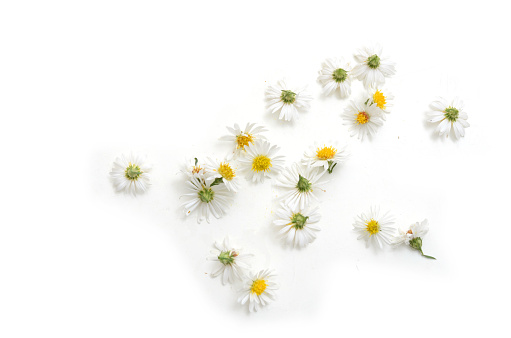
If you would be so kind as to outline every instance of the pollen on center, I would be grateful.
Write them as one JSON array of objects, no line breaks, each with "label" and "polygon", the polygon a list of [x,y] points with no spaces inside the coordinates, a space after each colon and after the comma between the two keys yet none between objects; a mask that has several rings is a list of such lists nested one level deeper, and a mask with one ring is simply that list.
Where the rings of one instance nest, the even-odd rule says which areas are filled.
[{"label": "pollen on center", "polygon": [[235,177],[235,173],[233,169],[231,167],[229,163],[220,163],[220,165],[217,171],[223,178],[229,181],[233,179]]},{"label": "pollen on center", "polygon": [[373,235],[379,232],[380,231],[380,227],[378,221],[376,221],[373,219],[372,219],[366,223],[366,227],[367,233],[368,231],[370,235]]},{"label": "pollen on center", "polygon": [[368,114],[365,112],[359,112],[356,116],[356,122],[359,124],[364,124],[368,122],[370,118]]},{"label": "pollen on center", "polygon": [[380,109],[385,109],[386,102],[386,98],[383,93],[379,90],[378,90],[374,93],[373,98],[373,100]]},{"label": "pollen on center", "polygon": [[318,148],[316,152],[317,154],[317,158],[321,160],[327,160],[331,159],[336,155],[337,151],[337,149],[332,146],[325,146],[322,148]]},{"label": "pollen on center", "polygon": [[260,155],[256,157],[255,157],[252,162],[252,170],[258,172],[265,171],[269,171],[271,166],[272,166],[270,158],[264,155]]},{"label": "pollen on center", "polygon": [[237,148],[238,149],[243,149],[243,151],[246,145],[247,147],[250,143],[254,143],[254,139],[252,134],[249,133],[245,134],[244,135],[243,133],[236,136]]},{"label": "pollen on center", "polygon": [[261,279],[260,279],[253,281],[251,288],[251,292],[257,294],[258,296],[262,294],[265,290],[267,286],[266,281]]}]

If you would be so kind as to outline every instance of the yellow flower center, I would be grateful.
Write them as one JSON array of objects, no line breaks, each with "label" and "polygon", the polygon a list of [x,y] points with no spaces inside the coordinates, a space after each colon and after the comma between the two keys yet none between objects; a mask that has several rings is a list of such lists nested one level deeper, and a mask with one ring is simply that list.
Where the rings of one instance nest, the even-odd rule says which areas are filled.
[{"label": "yellow flower center", "polygon": [[385,109],[386,102],[386,98],[381,91],[377,90],[374,94],[373,96],[373,100],[380,109]]},{"label": "yellow flower center", "polygon": [[256,280],[252,283],[251,290],[252,293],[256,293],[258,296],[262,294],[265,290],[267,286],[266,281],[261,279],[257,280]]},{"label": "yellow flower center", "polygon": [[237,148],[238,149],[243,149],[244,151],[244,147],[249,145],[249,143],[254,143],[253,139],[254,139],[252,134],[248,133],[245,136],[242,132],[242,134],[236,136]]},{"label": "yellow flower center", "polygon": [[272,166],[271,161],[271,159],[264,155],[259,155],[253,159],[252,166],[252,170],[257,172],[264,171],[268,171],[271,169],[268,169]]},{"label": "yellow flower center", "polygon": [[217,171],[223,178],[229,181],[233,179],[235,177],[235,173],[233,169],[231,168],[229,163],[221,163]]},{"label": "yellow flower center", "polygon": [[317,158],[321,160],[325,160],[332,159],[335,155],[337,151],[337,149],[331,146],[328,147],[324,146],[324,147],[320,149],[319,147],[317,150]]},{"label": "yellow flower center", "polygon": [[370,117],[369,116],[366,112],[359,112],[357,115],[357,116],[356,120],[358,124],[364,124],[368,122]]},{"label": "yellow flower center", "polygon": [[380,227],[378,222],[373,219],[371,219],[366,225],[366,230],[371,234],[369,235],[373,235],[379,232],[380,231]]}]

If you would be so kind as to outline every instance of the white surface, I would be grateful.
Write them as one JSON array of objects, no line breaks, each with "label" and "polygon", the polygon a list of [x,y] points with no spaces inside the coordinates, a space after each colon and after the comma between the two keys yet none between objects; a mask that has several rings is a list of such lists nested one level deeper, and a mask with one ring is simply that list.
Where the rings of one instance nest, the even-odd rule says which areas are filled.
[{"label": "white surface", "polygon": [[[500,1],[478,3],[436,1],[418,4],[407,2],[341,2],[222,4],[215,2],[148,3],[128,1],[42,2],[17,1],[0,4],[0,99],[3,182],[0,245],[0,336],[5,337],[193,337],[201,335],[230,337],[338,335],[425,336],[433,334],[497,336],[505,327],[509,290],[509,137],[509,47],[502,34],[511,28]],[[225,126],[250,121],[266,124],[270,141],[279,145],[289,164],[300,159],[305,148],[317,141],[333,139],[350,145],[351,159],[331,175],[332,183],[321,197],[322,230],[313,245],[301,251],[285,250],[277,241],[271,224],[277,191],[268,182],[256,186],[245,182],[226,218],[200,224],[181,216],[179,194],[184,190],[178,167],[185,156],[224,155],[228,147],[216,139],[226,133]],[[339,117],[346,102],[333,97],[322,98],[316,78],[321,63],[326,57],[341,56],[351,59],[355,49],[372,42],[379,42],[397,64],[397,75],[387,84],[397,98],[391,114],[372,142],[350,138]],[[256,256],[253,269],[276,268],[281,286],[277,302],[252,316],[237,305],[234,291],[208,276],[212,268],[206,260],[212,243],[226,235]],[[375,204],[392,211],[401,227],[428,217],[431,229],[424,241],[424,252],[439,258],[431,262],[408,248],[368,250],[351,229],[354,216]],[[308,84],[315,97],[311,111],[293,125],[278,122],[264,108],[264,87],[284,76]],[[129,150],[145,154],[153,165],[152,187],[146,195],[133,198],[115,193],[107,175],[116,156]],[[463,140],[439,139],[424,120],[429,103],[437,96],[451,97],[456,95],[464,99],[471,126]],[[361,89],[358,80],[353,91]]]}]

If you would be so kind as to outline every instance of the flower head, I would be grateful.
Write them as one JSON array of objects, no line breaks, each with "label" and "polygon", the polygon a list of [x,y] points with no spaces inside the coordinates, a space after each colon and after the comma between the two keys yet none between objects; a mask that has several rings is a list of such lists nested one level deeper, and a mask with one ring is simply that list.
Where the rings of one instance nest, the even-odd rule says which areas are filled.
[{"label": "flower head", "polygon": [[187,178],[197,177],[199,178],[203,178],[206,173],[205,165],[198,160],[198,158],[192,158],[186,160],[184,165],[181,171]]},{"label": "flower head", "polygon": [[347,106],[342,114],[343,124],[350,126],[349,130],[351,136],[358,135],[358,138],[362,140],[367,136],[371,136],[375,134],[378,128],[383,125],[382,111],[375,105],[367,105],[363,103],[358,103],[351,101]]},{"label": "flower head", "polygon": [[322,190],[322,188],[327,182],[321,179],[325,172],[309,165],[305,166],[301,165],[295,163],[295,164],[283,171],[276,185],[282,188],[284,191],[282,198],[285,204],[286,204],[292,209],[303,209],[310,204],[312,200],[318,200],[316,194],[318,190]]},{"label": "flower head", "polygon": [[357,77],[362,82],[366,88],[382,86],[385,82],[385,78],[395,74],[395,63],[388,61],[388,58],[382,56],[382,48],[378,46],[368,48],[366,46],[360,50],[354,55],[355,59],[358,63],[353,69],[352,72],[353,76]]},{"label": "flower head", "polygon": [[230,191],[237,192],[239,189],[239,176],[237,176],[236,169],[233,164],[228,161],[224,161],[220,162],[219,161],[208,158],[205,165],[206,173],[206,179],[211,182],[216,182],[219,184],[225,184],[227,189]]},{"label": "flower head", "polygon": [[248,302],[250,312],[255,312],[275,299],[275,292],[278,288],[277,284],[273,281],[275,276],[272,271],[268,270],[263,270],[252,276],[246,281],[244,286],[241,290],[238,300],[242,305]]},{"label": "flower head", "polygon": [[331,58],[324,61],[323,67],[319,74],[318,80],[322,81],[323,87],[323,92],[326,96],[332,93],[338,88],[340,93],[341,98],[347,98],[351,93],[351,68],[348,63],[344,63],[344,59]]},{"label": "flower head", "polygon": [[371,207],[368,214],[363,213],[356,218],[353,226],[355,231],[359,233],[358,239],[365,239],[367,247],[371,243],[380,247],[383,247],[383,243],[390,244],[393,235],[395,231],[390,225],[395,223],[394,222],[393,218],[388,215],[388,212],[381,216],[379,208]]},{"label": "flower head", "polygon": [[288,86],[284,80],[280,80],[275,86],[269,86],[266,90],[266,98],[268,101],[268,109],[273,113],[280,112],[279,119],[287,121],[291,121],[298,118],[298,110],[308,110],[310,107],[309,101],[312,101],[312,96],[304,89],[298,89]]},{"label": "flower head", "polygon": [[185,201],[182,205],[184,211],[187,216],[197,209],[198,216],[197,221],[200,222],[205,219],[209,223],[211,214],[216,218],[219,218],[224,215],[232,200],[232,193],[226,188],[225,184],[219,184],[215,185],[211,182],[202,178],[196,177],[192,177],[187,183],[187,187],[189,192],[183,195]]},{"label": "flower head", "polygon": [[320,221],[320,216],[317,211],[318,207],[311,210],[307,208],[302,210],[298,208],[292,209],[285,204],[281,204],[281,208],[276,212],[277,218],[273,223],[280,228],[279,235],[281,235],[287,244],[292,246],[302,248],[313,242],[316,238],[316,233],[322,230],[315,224]]},{"label": "flower head", "polygon": [[129,156],[122,155],[114,161],[112,170],[110,173],[113,183],[117,191],[123,191],[135,195],[139,193],[144,193],[148,188],[150,184],[149,173],[151,169],[144,161],[141,157],[130,154]]},{"label": "flower head", "polygon": [[263,182],[265,178],[269,178],[274,177],[279,174],[282,169],[285,162],[283,156],[276,156],[276,155],[280,148],[276,146],[271,146],[269,142],[265,141],[259,141],[247,149],[247,153],[245,157],[239,159],[240,166],[242,171],[246,173],[246,178],[254,182]]},{"label": "flower head", "polygon": [[394,96],[385,88],[382,89],[373,89],[368,91],[368,98],[366,102],[367,105],[373,105],[379,109],[382,112],[381,116],[384,121],[386,118],[386,116],[384,113],[390,113],[390,109],[393,105]]},{"label": "flower head", "polygon": [[234,128],[226,127],[230,134],[222,137],[219,140],[231,142],[233,145],[233,155],[234,157],[246,152],[246,150],[258,140],[262,140],[266,139],[261,133],[268,131],[262,126],[258,126],[254,123],[248,123],[243,131],[236,122]]},{"label": "flower head", "polygon": [[404,231],[400,229],[398,235],[394,237],[392,244],[397,245],[404,244],[409,246],[414,249],[420,251],[421,255],[428,258],[435,259],[435,258],[431,256],[425,255],[422,250],[422,242],[424,237],[429,230],[428,224],[428,220],[426,219],[421,222],[417,222],[411,225],[408,229]]},{"label": "flower head", "polygon": [[238,281],[242,281],[250,267],[247,260],[254,256],[251,254],[242,254],[239,249],[232,248],[227,237],[225,238],[222,244],[215,242],[212,252],[213,256],[208,259],[217,262],[218,269],[210,275],[213,277],[221,276],[222,284],[231,283]]},{"label": "flower head", "polygon": [[434,110],[426,114],[431,118],[428,121],[432,123],[439,123],[437,129],[440,136],[444,135],[448,136],[451,130],[452,129],[457,140],[458,139],[465,136],[465,128],[467,128],[471,125],[467,121],[468,117],[467,113],[463,111],[464,106],[463,101],[456,98],[449,103],[448,101],[440,97],[439,100],[432,102],[430,107]]},{"label": "flower head", "polygon": [[316,143],[314,147],[312,147],[304,153],[304,157],[302,160],[302,164],[307,165],[309,164],[313,167],[321,167],[331,173],[336,165],[340,163],[344,162],[347,156],[346,153],[345,148],[339,149],[336,142],[331,142],[323,144]]}]

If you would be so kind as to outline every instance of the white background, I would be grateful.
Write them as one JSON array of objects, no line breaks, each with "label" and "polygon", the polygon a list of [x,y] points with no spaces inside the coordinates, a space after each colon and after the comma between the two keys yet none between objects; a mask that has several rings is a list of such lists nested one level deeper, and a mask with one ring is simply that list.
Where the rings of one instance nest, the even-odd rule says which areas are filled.
[{"label": "white background", "polygon": [[[81,1],[4,1],[0,6],[0,124],[2,183],[0,225],[0,337],[152,337],[354,336],[503,335],[509,312],[509,196],[510,50],[506,33],[511,29],[502,1],[470,2],[431,1],[418,3],[408,1],[256,2]],[[300,251],[283,248],[271,224],[278,192],[269,181],[257,186],[245,181],[226,217],[201,224],[181,214],[179,197],[184,187],[179,169],[184,157],[209,155],[222,158],[229,147],[217,140],[235,123],[255,122],[266,125],[270,142],[279,145],[289,164],[300,159],[307,146],[332,139],[348,145],[352,156],[344,166],[337,166],[327,191],[321,194],[322,231],[312,246]],[[316,75],[324,58],[342,56],[351,60],[356,49],[378,41],[397,66],[397,75],[387,83],[396,98],[392,113],[374,138],[363,142],[349,137],[340,115],[347,101],[322,96]],[[213,242],[227,236],[255,256],[253,269],[274,268],[279,276],[278,300],[256,315],[237,305],[234,290],[209,277],[212,267],[206,260]],[[372,204],[391,211],[402,228],[428,217],[431,231],[424,239],[424,252],[439,258],[431,262],[408,248],[367,249],[351,229],[355,215],[368,210]],[[282,123],[265,110],[264,88],[283,77],[308,86],[314,96],[311,110],[293,124]],[[152,186],[147,194],[134,198],[115,193],[107,175],[116,156],[131,151],[146,155],[153,167]],[[440,139],[424,120],[429,103],[438,96],[463,98],[471,126],[462,140]],[[353,92],[360,93],[361,85],[356,81]]]}]

